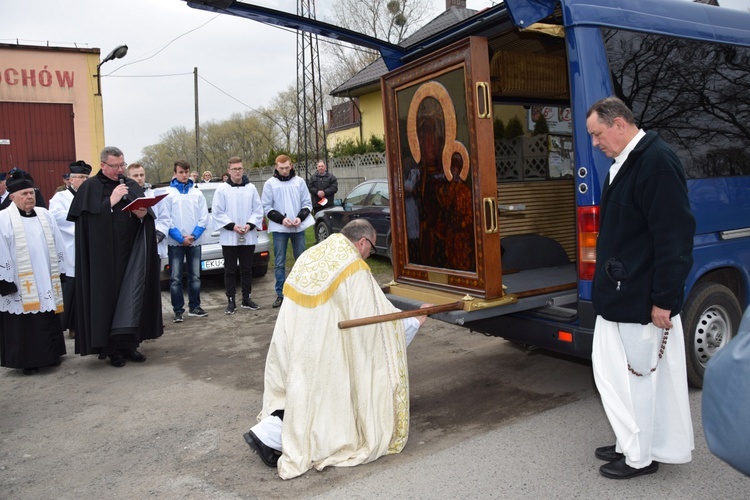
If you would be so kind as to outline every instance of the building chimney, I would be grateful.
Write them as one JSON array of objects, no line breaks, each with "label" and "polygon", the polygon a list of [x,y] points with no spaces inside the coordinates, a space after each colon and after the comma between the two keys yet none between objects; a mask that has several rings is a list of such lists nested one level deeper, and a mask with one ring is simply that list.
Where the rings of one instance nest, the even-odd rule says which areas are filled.
[{"label": "building chimney", "polygon": [[466,9],[466,0],[446,0],[446,11],[451,9],[453,7],[459,8]]}]

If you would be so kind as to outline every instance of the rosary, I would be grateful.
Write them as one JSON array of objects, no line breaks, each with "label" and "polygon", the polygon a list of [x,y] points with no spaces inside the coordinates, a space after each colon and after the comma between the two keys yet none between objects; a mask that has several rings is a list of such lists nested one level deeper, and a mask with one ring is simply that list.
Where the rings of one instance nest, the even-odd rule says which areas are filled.
[{"label": "rosary", "polygon": [[[657,361],[654,367],[648,372],[651,373],[655,371],[658,365],[659,360],[663,357],[668,338],[669,332],[669,328],[665,328],[663,332],[662,340]],[[639,377],[645,376],[643,375],[645,374],[635,371],[628,362],[628,370],[633,374]]]}]

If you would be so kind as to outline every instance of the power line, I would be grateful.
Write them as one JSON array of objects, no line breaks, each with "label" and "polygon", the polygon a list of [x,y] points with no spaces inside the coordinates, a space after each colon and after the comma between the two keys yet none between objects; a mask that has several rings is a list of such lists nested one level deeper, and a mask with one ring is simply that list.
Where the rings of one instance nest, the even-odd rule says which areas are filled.
[{"label": "power line", "polygon": [[246,107],[252,111],[257,113],[259,111],[258,110],[246,104],[225,91],[206,79],[199,74],[199,78],[215,88],[230,98],[234,100],[240,104]]},{"label": "power line", "polygon": [[194,75],[190,72],[188,73],[162,74],[163,75],[101,75],[104,76],[114,78],[143,78],[166,77],[179,76]]},{"label": "power line", "polygon": [[217,14],[204,23],[197,27],[179,35],[171,40],[159,50],[150,56],[145,58],[130,62],[118,67],[111,72],[103,76],[109,76],[124,67],[148,60],[154,57],[163,51],[173,43],[177,40],[205,26],[220,16],[222,14]]}]

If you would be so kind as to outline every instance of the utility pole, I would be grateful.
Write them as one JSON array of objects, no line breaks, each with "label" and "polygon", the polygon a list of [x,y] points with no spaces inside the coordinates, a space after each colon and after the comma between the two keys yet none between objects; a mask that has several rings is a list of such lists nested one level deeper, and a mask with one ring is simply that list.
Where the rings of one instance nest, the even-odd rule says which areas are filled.
[{"label": "utility pole", "polygon": [[[309,165],[320,159],[327,159],[327,154],[325,128],[325,112],[323,105],[318,39],[317,35],[298,30],[297,35],[297,105],[298,131],[297,138],[298,166],[304,165],[306,179],[309,179]],[[315,0],[298,0],[298,9],[296,13],[300,16],[315,19]]]},{"label": "utility pole", "polygon": [[200,163],[201,163],[200,142],[199,115],[198,81],[198,68],[194,66],[194,96],[195,118],[195,147],[196,163],[195,167],[198,172],[201,172]]}]

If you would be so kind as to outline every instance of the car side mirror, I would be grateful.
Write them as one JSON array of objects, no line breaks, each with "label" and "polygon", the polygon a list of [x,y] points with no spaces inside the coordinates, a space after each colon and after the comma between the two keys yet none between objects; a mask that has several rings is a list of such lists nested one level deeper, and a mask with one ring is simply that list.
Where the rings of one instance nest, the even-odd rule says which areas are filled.
[{"label": "car side mirror", "polygon": [[342,206],[344,207],[344,211],[350,212],[353,209],[353,205],[350,203],[346,203]]}]

